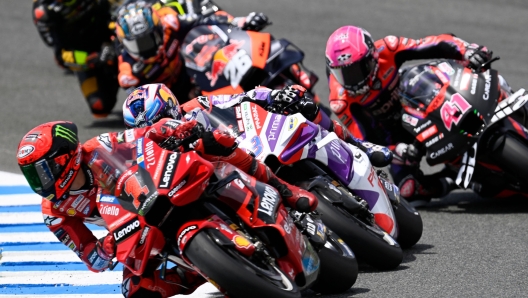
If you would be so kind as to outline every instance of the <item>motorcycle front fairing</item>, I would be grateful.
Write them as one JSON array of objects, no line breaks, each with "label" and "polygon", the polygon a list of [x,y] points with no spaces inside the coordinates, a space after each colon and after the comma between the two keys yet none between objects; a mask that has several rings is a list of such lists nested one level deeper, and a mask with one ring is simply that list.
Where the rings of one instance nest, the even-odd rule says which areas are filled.
[{"label": "motorcycle front fairing", "polygon": [[400,86],[404,113],[402,119],[402,126],[415,137],[417,141],[423,144],[426,151],[426,161],[431,165],[444,163],[454,159],[471,146],[475,140],[474,135],[492,118],[492,111],[496,105],[499,92],[498,87],[498,74],[494,69],[478,74],[472,73],[470,69],[453,60],[441,60],[412,67],[403,72],[400,82]]},{"label": "motorcycle front fairing", "polygon": [[219,200],[237,212],[241,220],[248,226],[255,230],[257,235],[264,234],[266,239],[273,241],[265,244],[274,246],[271,251],[275,251],[278,265],[294,280],[299,281],[298,274],[302,274],[306,285],[298,284],[301,288],[309,286],[316,280],[319,270],[320,262],[317,254],[308,240],[294,224],[292,219],[283,204],[280,195],[273,187],[258,181],[232,165],[224,162],[217,162],[215,173],[218,181],[214,187],[214,192],[219,196]]},{"label": "motorcycle front fairing", "polygon": [[[112,234],[116,242],[116,258],[135,275],[143,274],[149,259],[160,253],[165,245],[165,239],[161,231],[155,226],[147,222],[146,218],[140,215],[141,203],[138,199],[140,197],[122,199],[122,193],[116,193],[116,188],[121,188],[127,179],[137,181],[137,185],[142,185],[144,190],[141,194],[143,199],[149,198],[153,200],[158,194],[148,173],[137,165],[135,158],[137,150],[137,143],[127,143],[112,149],[115,152],[109,152],[105,149],[99,148],[94,151],[88,164],[100,186],[96,201],[100,215],[106,223],[110,234]],[[123,190],[124,194],[128,190],[131,194],[135,192],[135,184],[131,183]]]},{"label": "motorcycle front fairing", "polygon": [[182,45],[182,54],[185,60],[187,72],[196,82],[204,94],[208,95],[215,94],[233,94],[252,89],[263,82],[269,75],[265,69],[270,50],[271,38],[270,33],[247,31],[228,25],[222,24],[209,26],[203,25],[192,29],[187,35]]}]

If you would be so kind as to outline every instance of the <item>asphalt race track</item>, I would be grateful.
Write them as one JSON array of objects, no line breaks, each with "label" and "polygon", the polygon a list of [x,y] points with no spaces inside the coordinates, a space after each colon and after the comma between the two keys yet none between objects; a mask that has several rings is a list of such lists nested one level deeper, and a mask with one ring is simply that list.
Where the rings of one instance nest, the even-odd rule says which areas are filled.
[{"label": "asphalt race track", "polygon": [[[442,200],[435,200],[430,207],[420,211],[425,224],[424,235],[414,249],[406,251],[403,264],[396,271],[380,272],[365,267],[353,288],[339,297],[526,297],[528,286],[528,219],[528,200],[484,200],[467,193],[455,193]],[[274,24],[267,29],[277,37],[288,38],[306,52],[305,65],[316,71],[320,78],[315,91],[324,99],[328,94],[324,71],[324,49],[327,37],[341,25],[352,24],[364,27],[377,39],[391,34],[417,38],[451,31],[463,39],[487,46],[503,59],[493,65],[504,75],[513,88],[528,87],[528,3],[524,0],[453,0],[431,1],[392,0],[388,1],[339,0],[218,0],[218,4],[234,15],[245,15],[252,11],[261,11],[267,14]],[[39,38],[31,19],[31,1],[1,0],[0,16],[0,171],[19,172],[15,157],[18,141],[29,129],[43,122],[55,120],[73,120],[78,126],[83,141],[99,133],[123,129],[120,114],[123,97],[122,92],[114,114],[105,120],[94,121],[80,93],[75,77],[66,75],[54,64],[52,52]]]}]

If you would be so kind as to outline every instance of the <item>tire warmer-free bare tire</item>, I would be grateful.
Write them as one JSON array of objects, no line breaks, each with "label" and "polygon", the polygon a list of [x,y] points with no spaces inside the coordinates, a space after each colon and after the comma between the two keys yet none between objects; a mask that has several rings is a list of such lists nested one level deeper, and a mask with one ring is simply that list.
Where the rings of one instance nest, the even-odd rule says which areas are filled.
[{"label": "tire warmer-free bare tire", "polygon": [[397,239],[398,242],[402,248],[409,248],[416,244],[420,239],[422,235],[423,229],[423,223],[420,215],[414,207],[407,201],[403,198],[400,198],[400,204],[397,206],[393,206],[393,210],[395,215],[399,233]]},{"label": "tire warmer-free bare tire", "polygon": [[325,193],[326,189],[316,188],[312,193],[317,196],[319,203],[317,209],[322,215],[323,222],[334,232],[341,237],[352,250],[359,261],[363,261],[369,265],[381,270],[389,270],[397,268],[403,260],[403,252],[399,244],[388,237],[383,238],[385,235],[379,227],[368,227],[367,224],[355,217],[340,210],[317,192]]},{"label": "tire warmer-free bare tire", "polygon": [[334,248],[332,249],[325,246],[318,254],[321,261],[319,276],[315,285],[310,288],[314,291],[323,294],[336,294],[341,293],[351,288],[357,279],[358,273],[358,266],[356,258],[354,256],[350,256],[339,243],[336,243],[338,238],[336,234],[328,236],[328,243]]},{"label": "tire warmer-free bare tire", "polygon": [[299,289],[284,273],[280,273],[292,289],[286,290],[280,289],[264,278],[257,275],[254,269],[233,257],[211,239],[207,232],[201,231],[193,237],[184,252],[184,253],[190,261],[212,280],[226,290],[226,295],[233,298],[242,298],[251,297],[262,298],[273,297],[296,298],[301,297]]}]

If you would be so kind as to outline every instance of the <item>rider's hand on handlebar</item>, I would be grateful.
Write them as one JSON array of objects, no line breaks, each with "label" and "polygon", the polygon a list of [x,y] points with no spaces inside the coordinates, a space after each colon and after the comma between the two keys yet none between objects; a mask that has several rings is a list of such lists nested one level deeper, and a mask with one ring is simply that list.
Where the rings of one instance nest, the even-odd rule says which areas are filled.
[{"label": "rider's hand on handlebar", "polygon": [[110,234],[108,234],[108,235],[104,237],[99,239],[97,244],[104,253],[109,258],[107,259],[112,259],[115,255],[116,245],[114,237]]},{"label": "rider's hand on handlebar", "polygon": [[471,44],[467,46],[466,51],[464,55],[465,60],[468,62],[468,67],[472,69],[479,69],[485,63],[492,59],[493,52],[488,50],[485,46],[480,46],[476,44]]},{"label": "rider's hand on handlebar", "polygon": [[316,118],[319,112],[319,108],[315,102],[307,95],[307,89],[299,85],[291,85],[279,90],[273,90],[270,94],[271,105],[267,108],[270,112],[289,115],[288,114],[300,113],[309,120],[312,121]]},{"label": "rider's hand on handlebar", "polygon": [[422,155],[420,151],[417,147],[412,144],[398,143],[394,150],[393,163],[402,165],[411,166],[419,166],[420,160],[421,162]]},{"label": "rider's hand on handlebar", "polygon": [[299,85],[290,85],[292,86],[287,86],[282,89],[278,90],[273,90],[270,95],[270,96],[273,101],[289,103],[297,102],[303,98],[305,93],[307,90],[303,87]]},{"label": "rider's hand on handlebar", "polygon": [[253,12],[251,12],[246,18],[244,25],[242,27],[243,30],[256,31],[260,31],[266,27],[266,26],[271,24],[271,22],[269,22],[269,18],[264,14],[260,12],[259,13]]},{"label": "rider's hand on handlebar", "polygon": [[213,132],[207,131],[204,128],[202,124],[195,120],[192,120],[181,124],[175,128],[174,133],[172,134],[176,141],[176,143],[186,148],[186,147],[191,148],[203,154],[218,156],[229,156],[234,151],[237,146],[235,138],[228,134],[217,130]]}]

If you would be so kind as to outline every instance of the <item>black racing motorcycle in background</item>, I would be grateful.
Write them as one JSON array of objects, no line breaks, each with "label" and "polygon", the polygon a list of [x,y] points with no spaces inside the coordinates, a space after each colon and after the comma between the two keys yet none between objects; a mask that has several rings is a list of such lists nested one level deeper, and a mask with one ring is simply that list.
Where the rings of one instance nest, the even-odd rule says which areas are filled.
[{"label": "black racing motorcycle in background", "polygon": [[473,71],[453,60],[440,60],[402,68],[400,85],[404,112],[402,119],[403,127],[415,137],[415,144],[421,147],[426,155],[426,160],[429,165],[446,164],[453,173],[452,177],[460,187],[473,189],[482,196],[491,197],[501,197],[517,194],[528,195],[528,131],[526,127],[527,115],[524,105],[528,102],[528,96],[523,88],[513,94],[501,87],[498,71],[490,68],[491,62],[500,59],[497,57],[480,68],[487,71]]}]

